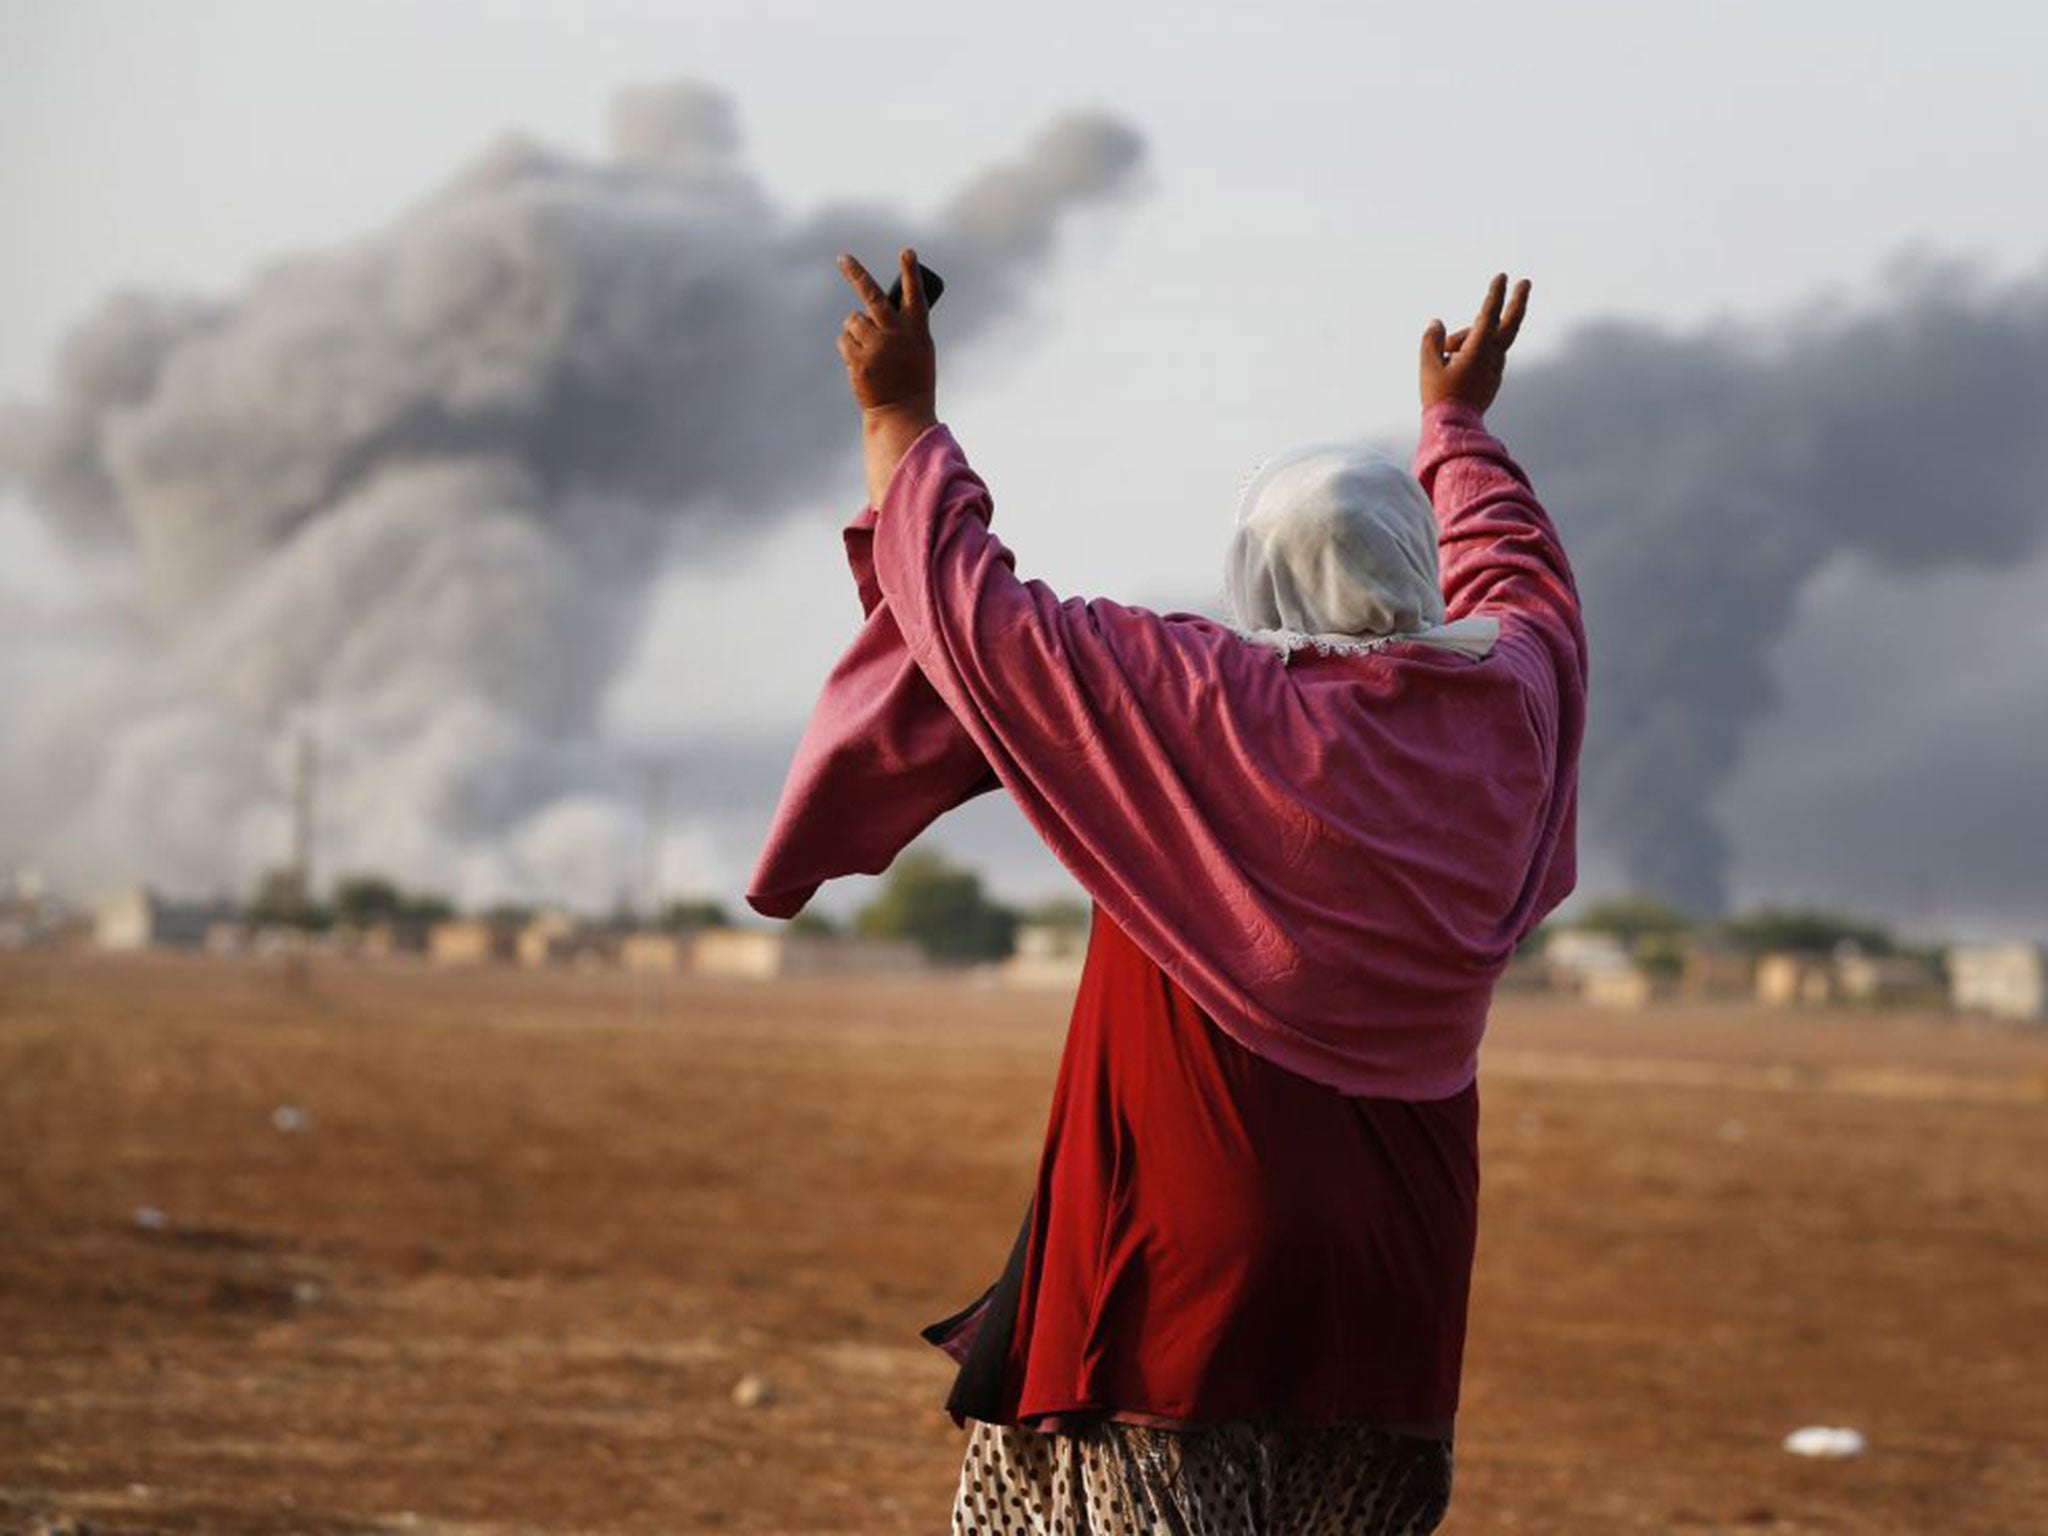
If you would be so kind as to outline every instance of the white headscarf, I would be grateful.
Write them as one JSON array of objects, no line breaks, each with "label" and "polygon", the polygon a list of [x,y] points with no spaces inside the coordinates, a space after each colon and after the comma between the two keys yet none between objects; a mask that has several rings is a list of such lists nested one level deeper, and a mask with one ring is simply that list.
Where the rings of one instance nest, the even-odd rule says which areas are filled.
[{"label": "white headscarf", "polygon": [[1225,591],[1234,626],[1249,639],[1274,647],[1285,657],[1306,646],[1328,655],[1369,652],[1393,641],[1417,641],[1479,658],[1489,653],[1498,635],[1498,621],[1474,615],[1446,624],[1438,564],[1436,520],[1423,486],[1398,460],[1362,444],[1327,444],[1300,449],[1262,464],[1248,480],[1239,498],[1236,529],[1226,560]]}]

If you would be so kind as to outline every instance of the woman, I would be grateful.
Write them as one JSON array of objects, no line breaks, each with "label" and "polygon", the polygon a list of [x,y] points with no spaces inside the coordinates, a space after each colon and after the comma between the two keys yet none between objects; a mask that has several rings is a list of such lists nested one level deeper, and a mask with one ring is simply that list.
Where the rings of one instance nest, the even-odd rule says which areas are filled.
[{"label": "woman", "polygon": [[1434,1530],[1446,1509],[1476,1215],[1477,1049],[1494,983],[1518,943],[1571,890],[1587,656],[1575,585],[1555,529],[1484,420],[1527,305],[1528,287],[1496,276],[1471,327],[1422,338],[1423,435],[1413,474],[1355,445],[1301,450],[1263,468],[1245,490],[1226,570],[1236,624],[1058,596],[1014,575],[1010,552],[989,532],[990,495],[935,412],[935,360],[913,252],[904,252],[900,311],[850,255],[841,266],[861,300],[838,340],[863,423],[870,504],[845,532],[866,619],[815,707],[748,896],[764,914],[793,915],[827,877],[880,870],[937,815],[1002,786],[1094,901],[1090,941],[1033,1196],[1007,1266],[982,1298],[924,1332],[961,1364],[947,1407],[970,1432],[952,1519],[955,1532],[1407,1533]]}]

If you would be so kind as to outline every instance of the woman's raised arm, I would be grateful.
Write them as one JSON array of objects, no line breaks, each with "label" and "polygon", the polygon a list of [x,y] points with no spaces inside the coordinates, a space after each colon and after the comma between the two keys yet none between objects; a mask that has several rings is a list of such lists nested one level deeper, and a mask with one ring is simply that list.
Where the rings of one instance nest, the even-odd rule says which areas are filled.
[{"label": "woman's raised arm", "polygon": [[1437,516],[1440,575],[1449,619],[1487,611],[1502,620],[1501,646],[1517,660],[1536,713],[1553,743],[1582,713],[1588,651],[1575,578],[1557,529],[1535,496],[1530,480],[1482,419],[1502,385],[1506,358],[1525,317],[1531,285],[1522,280],[1509,296],[1505,273],[1494,277],[1472,324],[1447,337],[1442,320],[1431,321],[1422,338],[1420,382],[1424,418],[1414,466]]}]

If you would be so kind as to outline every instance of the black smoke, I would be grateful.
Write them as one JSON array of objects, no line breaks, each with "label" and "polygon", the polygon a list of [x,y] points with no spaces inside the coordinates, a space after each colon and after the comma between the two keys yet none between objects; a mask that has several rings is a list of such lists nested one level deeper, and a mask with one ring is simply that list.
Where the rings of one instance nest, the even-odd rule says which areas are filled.
[{"label": "black smoke", "polygon": [[[1895,267],[1879,302],[1681,334],[1630,321],[1586,325],[1541,361],[1512,373],[1490,420],[1524,464],[1564,533],[1581,582],[1593,659],[1593,691],[1583,763],[1581,835],[1620,863],[1632,884],[1707,915],[1722,910],[1729,894],[1730,842],[1714,806],[1776,698],[1776,651],[1810,582],[1839,561],[1856,559],[1897,582],[1953,570],[1997,570],[2037,554],[2048,534],[2048,271],[2005,281],[1922,261]],[[1861,616],[1877,633],[1906,625],[1966,626],[1991,619],[1908,605]],[[1916,701],[1878,692],[1869,708],[1913,708]]]}]

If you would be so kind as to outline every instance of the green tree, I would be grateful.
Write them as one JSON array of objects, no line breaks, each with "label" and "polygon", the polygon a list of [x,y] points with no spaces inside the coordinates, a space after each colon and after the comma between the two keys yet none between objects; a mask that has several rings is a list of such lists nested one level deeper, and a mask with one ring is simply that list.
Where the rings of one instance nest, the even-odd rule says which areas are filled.
[{"label": "green tree", "polygon": [[789,920],[788,927],[791,932],[826,937],[837,935],[841,930],[841,926],[825,913],[812,909],[806,909]]},{"label": "green tree", "polygon": [[1642,935],[1631,946],[1633,956],[1637,964],[1653,976],[1676,978],[1684,973],[1686,959],[1683,935],[1672,932],[1655,932]]},{"label": "green tree", "polygon": [[1648,937],[1674,938],[1687,932],[1692,925],[1691,920],[1682,910],[1656,897],[1641,895],[1629,895],[1593,903],[1577,918],[1573,926],[1611,934],[1632,950]]},{"label": "green tree", "polygon": [[1091,905],[1084,899],[1068,895],[1061,895],[1042,900],[1025,909],[1021,916],[1023,922],[1046,927],[1084,930],[1088,928],[1091,918]]},{"label": "green tree", "polygon": [[424,926],[453,917],[456,908],[445,897],[432,893],[409,893],[387,878],[369,874],[356,874],[335,881],[328,907],[335,922],[363,928],[383,921]]},{"label": "green tree", "polygon": [[341,878],[335,884],[329,902],[337,922],[359,927],[395,919],[403,910],[406,898],[394,882],[374,875],[355,875]]},{"label": "green tree", "polygon": [[296,870],[286,867],[267,870],[260,879],[256,892],[242,912],[246,922],[264,926],[288,926],[324,930],[332,920],[328,909],[311,900],[304,890]]},{"label": "green tree", "polygon": [[722,904],[712,899],[683,899],[672,902],[662,910],[659,926],[668,931],[692,931],[707,928],[722,928],[732,926],[731,918]]},{"label": "green tree", "polygon": [[404,896],[396,913],[397,920],[422,926],[427,926],[454,918],[457,910],[452,901],[437,893],[415,893]]},{"label": "green tree", "polygon": [[896,859],[877,898],[859,911],[854,924],[862,936],[912,940],[934,961],[968,961],[1006,957],[1013,951],[1017,913],[986,898],[978,875],[932,852],[913,849]]},{"label": "green tree", "polygon": [[1823,953],[1846,941],[1870,953],[1884,955],[1894,953],[1898,944],[1885,927],[1850,915],[1815,908],[1771,907],[1766,906],[1736,916],[1723,926],[1732,944],[1749,952],[1784,951]]}]

